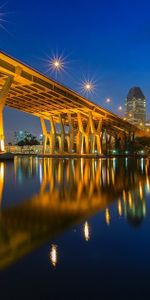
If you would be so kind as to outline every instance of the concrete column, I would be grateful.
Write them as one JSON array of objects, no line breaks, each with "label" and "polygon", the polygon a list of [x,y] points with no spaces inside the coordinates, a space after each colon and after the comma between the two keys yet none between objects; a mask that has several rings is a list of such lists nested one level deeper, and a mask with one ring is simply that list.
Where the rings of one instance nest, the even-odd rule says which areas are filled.
[{"label": "concrete column", "polygon": [[3,118],[3,112],[8,93],[14,78],[13,76],[8,76],[0,92],[0,152],[4,152],[5,150],[4,135]]},{"label": "concrete column", "polygon": [[45,155],[47,143],[47,131],[45,123],[44,118],[41,117],[40,119],[42,131],[43,137],[43,152]]},{"label": "concrete column", "polygon": [[101,140],[101,132],[102,124],[102,120],[103,119],[99,120],[97,130],[96,129],[94,123],[93,116],[92,118],[92,113],[89,113],[89,121],[91,133],[91,151],[94,155],[96,148],[97,145],[97,150],[99,155],[103,154],[102,153]]},{"label": "concrete column", "polygon": [[78,132],[76,138],[77,153],[79,154],[83,154],[83,150],[85,149],[83,149],[84,139],[84,131],[82,122],[81,115],[80,113],[77,114],[78,126]]},{"label": "concrete column", "polygon": [[73,124],[71,116],[71,114],[68,114],[69,129],[68,144],[68,151],[70,154],[73,153],[74,141],[74,131]]},{"label": "concrete column", "polygon": [[50,133],[50,154],[54,154],[55,153],[56,145],[56,130],[54,120],[52,116],[50,116],[50,128],[51,126]]},{"label": "concrete column", "polygon": [[60,129],[60,134],[59,145],[59,149],[60,153],[64,154],[62,153],[64,153],[64,149],[65,135],[64,125],[63,122],[62,117],[63,116],[59,115],[59,119]]}]

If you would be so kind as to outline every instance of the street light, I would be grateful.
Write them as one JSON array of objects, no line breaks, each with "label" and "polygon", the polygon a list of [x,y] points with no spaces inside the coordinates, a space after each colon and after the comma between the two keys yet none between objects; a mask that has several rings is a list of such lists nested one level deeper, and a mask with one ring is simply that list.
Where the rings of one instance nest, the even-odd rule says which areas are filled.
[{"label": "street light", "polygon": [[84,86],[84,89],[87,91],[91,91],[93,87],[91,83],[90,82],[86,82]]},{"label": "street light", "polygon": [[64,65],[63,59],[62,61],[60,57],[55,57],[51,59],[50,62],[50,66],[53,71],[58,71],[63,69]]},{"label": "street light", "polygon": [[92,81],[90,80],[86,80],[82,82],[82,92],[85,93],[92,93],[94,89],[94,85]]},{"label": "street light", "polygon": [[122,106],[119,106],[118,109],[120,111],[122,111],[123,107],[122,109]]},{"label": "street light", "polygon": [[109,99],[108,97],[106,100],[106,103],[110,103],[111,101],[110,97]]}]

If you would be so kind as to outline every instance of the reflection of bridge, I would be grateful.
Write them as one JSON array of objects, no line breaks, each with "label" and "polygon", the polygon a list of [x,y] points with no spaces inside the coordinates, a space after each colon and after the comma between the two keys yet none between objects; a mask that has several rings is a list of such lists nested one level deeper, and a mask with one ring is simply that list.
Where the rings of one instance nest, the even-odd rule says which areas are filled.
[{"label": "reflection of bridge", "polygon": [[[56,152],[56,144],[58,144],[58,152],[62,154],[64,150],[65,143],[67,146],[67,150],[70,154],[74,151],[79,154],[85,153],[87,154],[96,152],[101,155],[103,140],[105,140],[106,147],[109,149],[112,139],[118,140],[123,140],[123,144],[134,140],[134,135],[140,133],[139,129],[125,121],[119,117],[86,99],[74,92],[52,80],[20,62],[0,52],[0,129],[0,148],[2,152],[4,148],[3,115],[3,110],[5,105],[31,114],[40,118],[44,139],[44,151],[45,153],[48,140],[50,144],[50,153],[53,154]],[[47,129],[46,124],[46,120],[48,120],[50,124],[50,130]]]},{"label": "reflection of bridge", "polygon": [[[141,166],[133,162],[126,167],[126,161],[108,160],[87,160],[83,159],[79,160],[54,160],[50,159],[42,160],[38,163],[36,159],[31,160],[18,158],[14,163],[14,167],[16,183],[21,176],[31,179],[31,175],[41,180],[40,190],[37,194],[33,195],[30,199],[26,199],[17,205],[12,207],[13,199],[10,199],[10,207],[5,208],[5,203],[1,203],[0,226],[0,268],[16,260],[20,257],[31,251],[45,241],[49,240],[70,226],[85,219],[91,215],[101,210],[106,210],[106,223],[110,224],[110,217],[109,206],[114,200],[118,200],[118,214],[120,215],[123,210],[126,215],[130,214],[130,219],[136,217],[137,208],[142,217],[145,212],[145,203],[144,198],[145,182],[150,188],[149,176],[149,165]],[[0,175],[1,193],[3,189],[5,167],[3,163],[0,164]],[[39,168],[39,174],[36,173]],[[7,189],[7,182],[5,186]]]}]

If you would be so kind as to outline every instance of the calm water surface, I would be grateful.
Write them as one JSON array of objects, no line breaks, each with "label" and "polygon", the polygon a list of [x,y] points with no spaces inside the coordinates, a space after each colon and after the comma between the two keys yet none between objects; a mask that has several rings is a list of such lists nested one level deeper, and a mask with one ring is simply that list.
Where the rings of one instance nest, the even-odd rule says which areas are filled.
[{"label": "calm water surface", "polygon": [[105,159],[101,160],[87,159],[41,159],[26,157],[17,157],[13,163],[0,163],[0,293],[1,299],[117,299],[149,299],[150,271],[150,163],[148,159]]}]

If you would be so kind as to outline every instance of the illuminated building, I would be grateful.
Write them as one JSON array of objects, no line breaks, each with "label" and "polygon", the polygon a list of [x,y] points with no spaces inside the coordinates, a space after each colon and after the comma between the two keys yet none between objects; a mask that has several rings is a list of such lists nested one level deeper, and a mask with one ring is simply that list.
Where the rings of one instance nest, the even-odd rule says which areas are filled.
[{"label": "illuminated building", "polygon": [[130,89],[126,99],[125,106],[126,110],[125,115],[126,113],[126,120],[133,124],[141,127],[145,126],[146,116],[146,101],[145,97],[143,93],[139,87],[134,87]]}]

